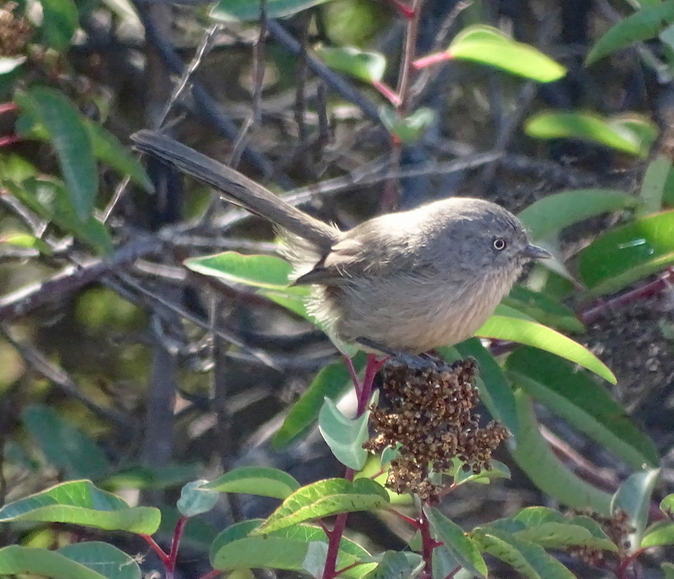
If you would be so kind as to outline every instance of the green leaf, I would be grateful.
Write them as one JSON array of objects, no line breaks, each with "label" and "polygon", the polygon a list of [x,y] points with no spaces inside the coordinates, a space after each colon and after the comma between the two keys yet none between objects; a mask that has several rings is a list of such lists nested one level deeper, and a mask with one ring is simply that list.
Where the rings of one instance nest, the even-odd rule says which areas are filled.
[{"label": "green leaf", "polygon": [[581,509],[590,508],[604,516],[609,516],[611,496],[581,479],[567,468],[553,452],[547,442],[540,433],[530,400],[523,390],[517,390],[515,394],[519,412],[520,434],[516,448],[510,448],[510,452],[518,465],[538,488],[558,501],[572,508]]},{"label": "green leaf", "polygon": [[661,570],[663,571],[664,579],[674,579],[674,563],[664,562],[662,563],[661,564]]},{"label": "green leaf", "polygon": [[417,576],[425,564],[424,559],[419,554],[407,552],[386,551],[381,558],[380,562],[375,569],[371,571],[366,575],[366,579],[411,579]]},{"label": "green leaf", "polygon": [[648,529],[641,542],[638,548],[645,548],[657,546],[674,545],[674,523],[670,521],[662,521]]},{"label": "green leaf", "polygon": [[635,529],[630,545],[639,545],[648,520],[650,503],[655,485],[659,481],[660,469],[651,469],[633,474],[621,484],[614,496],[611,505],[611,511],[614,515],[619,509],[627,512],[630,518],[630,523]]},{"label": "green leaf", "polygon": [[491,469],[489,470],[484,469],[479,473],[476,474],[472,472],[472,469],[468,471],[464,471],[463,468],[457,468],[454,477],[454,483],[456,486],[472,482],[488,484],[493,479],[511,479],[511,472],[508,466],[501,462],[493,459],[491,461]]},{"label": "green leaf", "polygon": [[443,515],[437,508],[427,506],[424,510],[436,537],[442,542],[444,547],[453,558],[465,569],[476,575],[483,577],[487,577],[488,573],[487,567],[478,549],[472,540],[466,536],[463,530],[455,523]]},{"label": "green leaf", "polygon": [[52,255],[53,251],[49,245],[41,239],[30,234],[17,232],[8,232],[0,237],[0,243],[5,243],[7,244],[30,249],[34,249],[45,255]]},{"label": "green leaf", "polygon": [[74,235],[107,256],[112,252],[113,248],[112,240],[105,226],[93,216],[83,223],[76,214],[75,209],[63,183],[58,180],[46,177],[36,178],[31,177],[19,184],[5,180],[4,185],[10,192],[38,215],[52,222],[65,231]]},{"label": "green leaf", "polygon": [[[18,106],[33,119],[44,126],[47,136],[57,155],[63,176],[67,185],[67,191],[80,221],[85,222],[92,216],[98,189],[98,174],[89,132],[78,109],[58,91],[47,87],[35,87],[25,92],[16,93],[15,100]],[[58,4],[62,0],[55,0]]]},{"label": "green leaf", "polygon": [[640,193],[640,197],[643,202],[643,214],[655,213],[661,210],[663,202],[664,189],[666,184],[668,175],[672,165],[671,159],[663,155],[657,155],[648,165],[643,180]]},{"label": "green leaf", "polygon": [[491,527],[477,527],[468,535],[485,551],[508,564],[524,576],[531,579],[575,579],[574,575],[558,561],[538,545],[520,539],[510,533]]},{"label": "green leaf", "polygon": [[623,408],[606,389],[595,382],[592,378],[558,357],[541,351],[523,347],[512,353],[505,362],[505,367],[513,381],[526,389],[529,394],[544,404],[553,412],[561,416],[576,428],[594,439],[604,448],[612,452],[635,469],[639,469],[643,464],[658,465],[660,460],[656,446],[629,417]]},{"label": "green leaf", "polygon": [[265,467],[242,467],[233,470],[208,483],[201,486],[202,490],[225,492],[241,493],[271,497],[283,500],[299,489],[300,485],[294,478],[285,472],[277,469]]},{"label": "green leaf", "polygon": [[609,231],[597,239],[580,253],[578,267],[582,281],[589,287],[588,297],[595,297],[616,292],[637,281],[660,271],[674,262],[674,211],[668,211],[640,219]]},{"label": "green leaf", "polygon": [[317,518],[329,516],[340,513],[380,509],[387,508],[389,500],[387,491],[379,484],[368,479],[357,479],[352,483],[344,479],[335,478],[316,482],[310,485],[303,487],[288,497],[278,509],[253,533],[259,535],[306,521]]},{"label": "green leaf", "polygon": [[553,327],[560,330],[572,332],[584,332],[585,327],[572,309],[549,296],[540,292],[531,290],[519,284],[515,284],[507,297],[503,299],[501,303],[525,314],[536,321],[544,325]]},{"label": "green leaf", "polygon": [[597,189],[585,189],[565,191],[547,196],[535,202],[520,212],[518,216],[534,240],[544,239],[558,233],[565,228],[595,216],[632,207],[638,204],[639,200],[633,196],[617,190]]},{"label": "green leaf", "polygon": [[674,494],[670,494],[663,499],[660,504],[660,508],[668,517],[672,517],[674,514]]},{"label": "green leaf", "polygon": [[[219,22],[255,21],[260,19],[260,0],[220,0],[212,9],[210,13],[210,18]],[[328,0],[266,0],[266,16],[269,18],[282,18],[323,3]]]},{"label": "green leaf", "polygon": [[497,29],[489,26],[477,25],[466,29],[456,36],[448,48],[447,53],[453,58],[472,61],[493,66],[511,73],[540,82],[549,82],[557,80],[566,74],[565,68],[528,44],[520,43],[510,38]]},{"label": "green leaf", "polygon": [[97,488],[89,481],[70,481],[5,505],[0,511],[0,522],[19,521],[57,522],[83,525],[108,530],[120,530],[144,534],[152,534],[157,530],[160,520],[159,509],[147,507],[131,507],[119,497]]},{"label": "green leaf", "polygon": [[[282,448],[295,442],[304,436],[315,424],[323,404],[324,398],[337,399],[353,386],[349,372],[343,358],[324,367],[317,375],[300,399],[294,404],[276,435],[273,442],[275,448]],[[352,361],[356,371],[360,371],[365,365],[366,357],[361,351]]]},{"label": "green leaf", "polygon": [[366,82],[381,81],[385,72],[386,66],[386,59],[381,53],[363,51],[354,47],[332,47],[320,46],[315,49],[317,53],[326,64],[332,69],[338,71],[347,73]]},{"label": "green leaf", "polygon": [[368,411],[358,418],[350,419],[345,416],[330,399],[326,397],[319,414],[319,428],[322,435],[334,455],[341,463],[355,471],[360,471],[364,466],[369,453],[362,447],[368,438],[368,423],[370,412]]},{"label": "green leaf", "polygon": [[201,274],[220,278],[229,283],[238,283],[261,288],[282,290],[288,288],[288,278],[292,271],[291,265],[286,261],[278,257],[263,255],[245,255],[231,251],[214,255],[189,259],[183,263],[187,268]]},{"label": "green leaf", "polygon": [[64,470],[69,478],[101,478],[109,471],[110,465],[105,453],[82,431],[74,426],[49,407],[39,404],[34,404],[28,406],[22,413],[22,420],[27,430],[35,439],[48,461],[59,470]]},{"label": "green leaf", "polygon": [[668,0],[667,1],[646,6],[642,6],[638,11],[613,26],[597,41],[588,54],[585,60],[585,66],[589,66],[600,59],[612,53],[627,47],[636,42],[656,37],[661,31],[674,21],[674,1]]},{"label": "green leaf", "polygon": [[78,28],[79,22],[79,17],[77,7],[73,0],[40,0],[43,14],[42,29],[46,37],[48,44],[57,51],[64,51],[70,46],[72,38]]},{"label": "green leaf", "polygon": [[[141,573],[137,563],[132,558],[110,545],[99,543],[80,543],[57,551],[13,545],[0,549],[0,576],[21,575],[34,575],[58,579],[140,579]],[[76,558],[103,551],[101,545],[105,545],[105,554],[110,555],[113,549],[118,553],[113,559],[109,558],[100,564],[79,562]]]},{"label": "green leaf", "polygon": [[[520,529],[515,529],[508,525],[502,530],[510,530],[517,538],[534,543],[546,549],[566,549],[573,546],[580,546],[616,552],[618,549],[601,528],[599,524],[588,517],[568,517],[557,511],[543,507],[529,507],[522,510],[507,521],[511,523],[525,525]],[[499,529],[499,520],[493,524]]]},{"label": "green leaf", "polygon": [[177,508],[182,515],[188,517],[192,517],[209,511],[213,509],[218,499],[218,495],[207,491],[201,486],[208,481],[203,480],[191,481],[182,487],[180,499],[177,502]]},{"label": "green leaf", "polygon": [[503,423],[510,431],[514,437],[518,438],[519,428],[517,416],[517,408],[512,389],[501,368],[491,354],[482,344],[478,338],[472,338],[454,346],[463,358],[471,356],[478,362],[479,372],[476,381],[480,394],[480,398],[489,411],[493,418]]},{"label": "green leaf", "polygon": [[116,171],[123,176],[129,176],[132,181],[151,193],[154,189],[152,182],[143,167],[138,160],[114,135],[97,123],[86,118],[85,123],[91,140],[95,157]]},{"label": "green leaf", "polygon": [[583,346],[552,329],[535,322],[513,317],[498,315],[493,315],[475,334],[480,337],[512,341],[531,346],[550,352],[569,360],[594,372],[615,385],[616,379],[612,372],[593,354]]},{"label": "green leaf", "polygon": [[[220,533],[212,543],[210,551],[210,562],[215,569],[227,570],[258,568],[263,567],[303,572],[310,543],[321,542],[327,544],[328,539],[322,528],[304,524],[295,525],[262,535],[250,535],[260,524],[260,520],[254,519],[233,525]],[[370,554],[356,543],[343,537],[339,549],[337,568],[341,569],[359,561],[368,559]],[[373,563],[355,566],[342,574],[359,579],[375,567]]]},{"label": "green leaf", "polygon": [[601,144],[614,149],[637,156],[646,157],[658,133],[657,127],[648,119],[633,114],[627,117],[623,115],[605,118],[593,113],[567,112],[542,112],[529,117],[524,126],[525,132],[531,137],[543,139],[572,138],[582,139]]},{"label": "green leaf", "polygon": [[389,106],[382,106],[379,110],[380,117],[384,125],[390,133],[398,137],[403,144],[413,144],[419,141],[427,130],[435,120],[435,114],[433,110],[428,108],[420,108],[410,115],[404,118],[399,117],[394,109]]},{"label": "green leaf", "polygon": [[97,541],[69,544],[58,549],[58,553],[110,579],[141,579],[142,574],[138,563],[131,557],[113,545]]}]

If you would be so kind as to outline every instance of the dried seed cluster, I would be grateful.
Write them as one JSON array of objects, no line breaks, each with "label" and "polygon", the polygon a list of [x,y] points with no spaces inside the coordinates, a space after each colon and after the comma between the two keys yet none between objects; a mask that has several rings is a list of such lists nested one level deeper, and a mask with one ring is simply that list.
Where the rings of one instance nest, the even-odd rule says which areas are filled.
[{"label": "dried seed cluster", "polygon": [[[630,525],[628,512],[619,509],[612,517],[604,517],[594,512],[579,512],[590,517],[599,523],[604,531],[613,542],[617,545],[618,549],[617,558],[622,561],[627,557],[630,547],[628,536],[636,530]],[[591,547],[576,546],[566,549],[571,556],[579,559],[590,566],[601,567],[605,557],[608,553],[597,548]]]},{"label": "dried seed cluster", "polygon": [[5,57],[12,57],[21,54],[24,50],[33,32],[32,24],[24,17],[15,15],[14,11],[17,7],[16,2],[8,2],[0,8],[0,56]]},{"label": "dried seed cluster", "polygon": [[472,411],[480,396],[473,384],[477,371],[476,361],[467,359],[450,366],[441,361],[431,361],[423,368],[410,368],[398,362],[388,362],[383,371],[384,382],[381,391],[384,408],[373,408],[371,422],[375,435],[363,447],[376,453],[387,447],[401,446],[397,457],[392,461],[386,485],[397,493],[410,491],[418,494],[422,500],[436,499],[441,489],[429,479],[430,473],[445,471],[452,467],[452,458],[457,457],[476,473],[491,469],[491,454],[496,447],[509,436],[508,430],[498,422],[492,421],[484,427],[479,426],[479,415]]}]

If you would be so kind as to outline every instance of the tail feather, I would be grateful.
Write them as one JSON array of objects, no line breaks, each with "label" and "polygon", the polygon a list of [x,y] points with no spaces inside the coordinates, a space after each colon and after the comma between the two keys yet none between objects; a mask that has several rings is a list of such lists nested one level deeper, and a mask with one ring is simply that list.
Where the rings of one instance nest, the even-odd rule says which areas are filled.
[{"label": "tail feather", "polygon": [[310,216],[282,200],[272,192],[237,171],[218,162],[160,133],[142,129],[131,137],[137,149],[155,156],[174,165],[180,170],[219,190],[225,199],[255,214],[267,219],[316,246],[319,252],[327,252],[341,237],[338,229]]}]

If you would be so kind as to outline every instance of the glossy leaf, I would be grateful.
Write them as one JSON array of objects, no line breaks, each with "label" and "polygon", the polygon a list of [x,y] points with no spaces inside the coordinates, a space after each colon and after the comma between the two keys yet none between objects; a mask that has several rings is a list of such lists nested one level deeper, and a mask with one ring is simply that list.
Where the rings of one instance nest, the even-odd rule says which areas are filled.
[{"label": "glossy leaf", "polygon": [[646,214],[655,213],[661,210],[663,202],[664,190],[667,180],[667,178],[672,166],[672,160],[663,155],[658,155],[649,163],[643,178],[640,194],[640,197],[643,203],[643,212]]},{"label": "glossy leaf", "polygon": [[661,3],[643,6],[636,12],[614,25],[597,41],[588,54],[585,60],[585,65],[588,66],[610,54],[627,47],[636,42],[654,38],[665,28],[674,21],[674,1],[668,0]]},{"label": "glossy leaf", "polygon": [[263,255],[245,255],[231,251],[214,255],[189,259],[184,262],[185,266],[193,271],[204,275],[218,277],[229,283],[238,283],[266,289],[286,289],[289,283],[288,279],[292,269],[291,265],[286,261],[278,257]]},{"label": "glossy leaf", "polygon": [[659,506],[663,513],[664,513],[671,518],[674,514],[674,494],[670,494],[664,498],[661,502]]},{"label": "glossy leaf", "polygon": [[[326,366],[319,372],[301,398],[295,403],[286,417],[283,424],[273,439],[273,443],[276,448],[282,448],[302,438],[316,423],[321,408],[325,397],[336,400],[353,386],[349,372],[343,358]],[[361,351],[352,361],[357,371],[361,370],[365,365],[366,357]]]},{"label": "glossy leaf", "polygon": [[480,398],[489,411],[493,418],[503,423],[516,439],[519,432],[519,427],[517,415],[517,407],[510,383],[506,378],[501,368],[492,355],[482,344],[478,338],[472,338],[454,346],[462,357],[472,356],[478,362],[479,372],[476,382],[480,394]]},{"label": "glossy leaf", "polygon": [[321,46],[316,48],[316,52],[329,67],[334,70],[347,73],[366,82],[380,81],[383,77],[386,67],[386,59],[381,53],[363,51],[354,47],[333,47]]},{"label": "glossy leaf", "polygon": [[203,480],[192,481],[183,486],[179,500],[177,502],[177,508],[182,515],[188,517],[192,517],[212,510],[217,502],[218,498],[217,494],[209,492],[203,489],[202,486],[207,481]]},{"label": "glossy leaf", "polygon": [[593,354],[583,346],[550,328],[528,320],[508,316],[494,315],[475,333],[479,337],[507,340],[535,347],[558,355],[590,370],[614,384],[616,383],[616,379],[612,372]]},{"label": "glossy leaf", "polygon": [[634,538],[631,542],[632,545],[639,545],[648,520],[650,503],[655,486],[659,479],[660,469],[651,469],[635,473],[622,483],[613,498],[610,511],[614,514],[621,509],[628,513],[631,525],[635,528]]},{"label": "glossy leaf", "polygon": [[510,533],[491,527],[477,527],[469,535],[483,550],[511,566],[525,577],[532,579],[575,579],[574,575],[556,559],[548,553],[540,546],[518,538]]},{"label": "glossy leaf", "polygon": [[48,44],[57,51],[65,51],[70,45],[73,37],[79,25],[79,17],[77,7],[73,0],[40,0],[43,16],[42,27]]},{"label": "glossy leaf", "polygon": [[668,211],[640,219],[609,231],[597,239],[579,254],[579,270],[582,281],[589,287],[588,298],[616,292],[637,281],[660,271],[674,262],[674,211]]},{"label": "glossy leaf", "polygon": [[611,495],[584,481],[567,468],[553,452],[547,442],[540,433],[530,400],[523,390],[517,390],[515,396],[518,406],[520,434],[516,448],[509,447],[511,454],[519,466],[540,490],[569,507],[579,509],[590,508],[607,517],[610,512]]},{"label": "glossy leaf", "polygon": [[529,317],[540,323],[563,331],[580,333],[585,331],[585,327],[572,309],[556,300],[540,292],[533,291],[519,284],[515,284],[508,295],[503,299],[501,303],[526,314]]},{"label": "glossy leaf", "polygon": [[[21,575],[34,575],[56,579],[140,579],[141,573],[137,563],[130,557],[114,547],[104,543],[83,543],[75,545],[71,545],[58,551],[50,551],[46,549],[25,547],[16,545],[0,548],[0,576]],[[87,554],[99,557],[102,550],[108,557],[97,566],[92,560],[87,563],[77,560],[83,558],[87,558]],[[116,551],[116,556],[110,557],[112,550]]]},{"label": "glossy leaf", "polygon": [[[215,569],[228,570],[257,568],[264,567],[302,572],[310,544],[316,542],[328,543],[328,539],[322,528],[303,524],[295,525],[262,535],[251,535],[252,531],[258,527],[261,521],[254,519],[233,525],[219,534],[210,546],[210,561]],[[338,568],[344,568],[358,561],[369,558],[369,553],[356,543],[345,538],[341,539],[338,560]],[[342,574],[359,579],[376,566],[372,564],[363,564],[349,569]]]},{"label": "glossy leaf", "polygon": [[491,469],[489,470],[484,469],[479,473],[473,473],[472,470],[466,471],[459,467],[454,474],[454,484],[459,485],[474,482],[487,484],[493,479],[511,479],[511,471],[507,465],[499,461],[491,459]]},{"label": "glossy leaf", "polygon": [[368,479],[357,479],[352,483],[344,479],[328,479],[311,484],[300,489],[287,498],[279,508],[255,531],[256,536],[316,518],[329,516],[340,513],[387,508],[389,500],[386,490],[380,485]]},{"label": "glossy leaf", "polygon": [[60,416],[55,410],[40,404],[34,404],[27,407],[22,413],[22,420],[25,427],[38,444],[48,461],[59,470],[63,469],[67,474],[69,478],[100,478],[109,471],[110,465],[105,453],[82,431]]},{"label": "glossy leaf", "polygon": [[534,240],[544,239],[560,232],[565,228],[595,216],[632,207],[638,204],[639,200],[633,196],[617,190],[599,189],[584,189],[565,191],[547,196],[535,202],[520,212],[518,216]]},{"label": "glossy leaf", "polygon": [[530,45],[518,42],[510,38],[497,29],[489,26],[478,25],[468,28],[455,37],[447,50],[450,57],[462,60],[468,60],[496,67],[510,73],[525,77],[540,82],[549,82],[557,80],[566,74],[566,69],[556,62]]},{"label": "glossy leaf", "polygon": [[526,389],[529,394],[544,404],[554,413],[561,416],[576,428],[594,439],[604,448],[612,452],[636,470],[644,464],[657,465],[660,460],[656,446],[629,417],[623,408],[604,387],[596,383],[592,378],[558,357],[547,353],[524,347],[520,348],[509,356],[505,363],[508,374],[514,382]]},{"label": "glossy leaf", "polygon": [[641,548],[645,548],[657,546],[674,545],[674,523],[670,521],[662,521],[647,530],[639,546]]},{"label": "glossy leaf", "polygon": [[67,185],[67,191],[80,221],[85,222],[92,216],[98,189],[98,176],[91,138],[78,109],[57,90],[45,87],[35,87],[15,95],[16,104],[34,120],[44,126],[47,136],[57,155],[62,173]]},{"label": "glossy leaf", "polygon": [[543,112],[529,117],[524,126],[525,132],[532,137],[542,139],[575,138],[591,141],[629,154],[646,157],[658,133],[657,127],[649,120],[635,115],[605,118],[593,113],[569,112]]},{"label": "glossy leaf", "polygon": [[[214,20],[219,22],[256,21],[260,19],[260,0],[220,0],[212,9],[209,16]],[[267,0],[265,4],[266,17],[271,18],[282,18],[296,13],[327,1],[325,0]]]},{"label": "glossy leaf", "polygon": [[283,471],[274,468],[262,467],[241,467],[228,472],[211,482],[202,485],[200,489],[211,491],[241,493],[271,497],[283,500],[299,489],[300,485],[292,476]]},{"label": "glossy leaf", "polygon": [[427,130],[435,120],[435,114],[433,110],[428,108],[418,108],[415,112],[408,116],[403,118],[399,118],[393,108],[386,106],[382,106],[379,110],[381,120],[390,133],[396,136],[403,144],[413,144],[419,141]]},{"label": "glossy leaf", "polygon": [[364,466],[369,453],[362,447],[368,438],[368,422],[370,411],[366,412],[358,418],[350,419],[345,416],[329,398],[325,398],[319,414],[319,428],[322,435],[334,455],[341,463],[355,471],[360,471]]},{"label": "glossy leaf", "polygon": [[426,507],[425,511],[432,529],[435,535],[443,544],[443,546],[461,567],[480,577],[487,577],[488,573],[487,567],[478,549],[471,539],[465,535],[463,529],[445,516],[436,508],[430,508]]},{"label": "glossy leaf", "polygon": [[153,534],[158,528],[161,516],[158,509],[147,507],[131,507],[119,497],[97,488],[89,481],[70,481],[8,504],[0,509],[0,522],[21,521],[56,522],[76,524],[108,530],[122,530],[136,533]]}]

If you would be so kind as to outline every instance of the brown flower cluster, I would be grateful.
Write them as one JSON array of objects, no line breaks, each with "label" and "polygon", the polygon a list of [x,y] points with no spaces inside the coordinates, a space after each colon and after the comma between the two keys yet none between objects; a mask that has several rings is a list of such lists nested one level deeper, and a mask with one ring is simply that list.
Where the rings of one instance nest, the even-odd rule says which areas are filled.
[{"label": "brown flower cluster", "polygon": [[452,467],[452,458],[457,457],[476,473],[491,469],[491,453],[509,434],[508,429],[494,420],[484,427],[479,426],[479,415],[472,411],[480,399],[473,382],[478,370],[474,359],[466,359],[450,366],[441,361],[430,361],[421,368],[411,368],[395,361],[387,363],[383,371],[384,382],[381,389],[382,407],[372,409],[371,423],[376,435],[363,446],[374,453],[400,444],[398,455],[391,463],[386,486],[398,493],[410,491],[418,494],[422,500],[436,500],[442,488],[431,481],[431,472],[442,472]]},{"label": "brown flower cluster", "polygon": [[14,11],[17,7],[16,2],[8,2],[0,8],[0,56],[5,57],[12,57],[21,54],[24,50],[33,32],[32,24],[23,16],[14,15]]},{"label": "brown flower cluster", "polygon": [[[627,537],[636,530],[630,525],[628,512],[619,509],[612,517],[604,517],[594,512],[579,512],[590,517],[600,524],[603,530],[608,536],[618,547],[618,551],[617,556],[619,560],[625,559],[628,555],[630,544]],[[607,553],[597,548],[577,546],[568,548],[567,551],[571,556],[581,560],[585,563],[597,567],[601,567]]]}]

